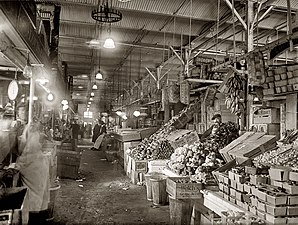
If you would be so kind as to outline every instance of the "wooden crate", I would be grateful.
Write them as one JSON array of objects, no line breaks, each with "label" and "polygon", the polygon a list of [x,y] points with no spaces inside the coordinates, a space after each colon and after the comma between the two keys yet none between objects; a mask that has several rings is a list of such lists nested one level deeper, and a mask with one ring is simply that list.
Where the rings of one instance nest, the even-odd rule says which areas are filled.
[{"label": "wooden crate", "polygon": [[69,178],[74,179],[78,178],[78,173],[80,165],[81,157],[81,152],[71,151],[59,150],[61,151],[57,151],[57,175],[60,177],[65,178]]},{"label": "wooden crate", "polygon": [[132,158],[132,164],[131,162],[132,168],[130,168],[134,171],[138,172],[142,172],[146,173],[148,170],[148,161],[146,160],[136,160]]},{"label": "wooden crate", "polygon": [[251,158],[255,157],[262,153],[271,149],[276,146],[276,135],[267,135],[264,133],[247,132],[241,136],[222,149],[221,148],[220,152],[226,161],[230,161],[234,158],[240,159]]},{"label": "wooden crate", "polygon": [[[168,177],[167,180],[167,184],[166,189],[168,194],[172,196],[173,198],[177,199],[196,198],[202,198],[202,195],[200,191],[203,187],[202,183],[191,183],[189,177]],[[178,180],[180,180],[178,181],[184,180],[184,183],[177,182]]]},{"label": "wooden crate", "polygon": [[256,114],[253,115],[253,123],[258,124],[270,123],[268,124],[276,123],[280,123],[280,110],[276,108],[270,108],[268,109],[259,109]]}]

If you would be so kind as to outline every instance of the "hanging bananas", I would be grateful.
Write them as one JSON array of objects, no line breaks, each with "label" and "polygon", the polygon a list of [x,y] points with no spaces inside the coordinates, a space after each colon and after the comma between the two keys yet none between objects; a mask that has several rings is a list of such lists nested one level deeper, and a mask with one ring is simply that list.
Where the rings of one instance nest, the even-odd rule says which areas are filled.
[{"label": "hanging bananas", "polygon": [[244,89],[244,78],[242,78],[242,76],[235,73],[227,80],[226,85],[227,89],[225,103],[228,109],[230,109],[233,114],[238,115],[244,110],[244,105],[241,101],[240,103],[240,95],[241,93]]}]

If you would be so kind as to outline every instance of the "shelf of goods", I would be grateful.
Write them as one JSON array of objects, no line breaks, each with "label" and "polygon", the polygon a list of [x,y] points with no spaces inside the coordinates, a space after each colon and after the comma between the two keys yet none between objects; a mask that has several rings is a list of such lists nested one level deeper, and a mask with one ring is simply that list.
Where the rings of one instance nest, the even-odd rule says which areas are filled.
[{"label": "shelf of goods", "polygon": [[[277,141],[277,145],[272,142],[275,139],[267,139],[268,142],[258,141],[264,137],[254,133],[248,132],[230,144],[231,152],[227,148],[222,152],[226,158],[232,157],[234,158],[224,166],[215,171],[214,174],[218,181],[219,191],[216,195],[217,200],[212,200],[215,205],[209,204],[215,209],[224,203],[216,204],[219,200],[236,204],[243,212],[252,214],[263,220],[267,224],[297,224],[298,214],[298,182],[297,161],[298,147],[297,145],[298,131],[295,130],[291,132],[288,132],[286,137],[281,140]],[[246,147],[242,146],[250,146],[250,150],[243,151]],[[232,153],[238,149],[237,155]],[[208,196],[204,196],[204,200],[207,199]],[[251,143],[258,143],[258,146]],[[245,155],[245,160],[242,159]]]}]

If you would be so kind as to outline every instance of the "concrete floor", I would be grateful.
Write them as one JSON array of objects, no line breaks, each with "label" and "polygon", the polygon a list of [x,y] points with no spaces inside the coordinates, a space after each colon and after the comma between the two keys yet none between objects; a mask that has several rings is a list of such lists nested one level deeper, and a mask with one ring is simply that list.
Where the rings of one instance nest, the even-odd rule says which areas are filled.
[{"label": "concrete floor", "polygon": [[89,224],[87,225],[99,224],[169,224],[169,206],[154,207],[151,202],[146,200],[146,186],[141,186],[133,185],[120,166],[106,161],[104,152],[98,151],[94,151],[90,150],[90,146],[86,145],[82,147],[83,151],[80,168],[80,175],[84,181],[78,181],[70,179],[61,179],[60,182],[61,187],[57,195],[55,203],[54,218],[51,224],[65,224],[69,225],[80,224]]}]

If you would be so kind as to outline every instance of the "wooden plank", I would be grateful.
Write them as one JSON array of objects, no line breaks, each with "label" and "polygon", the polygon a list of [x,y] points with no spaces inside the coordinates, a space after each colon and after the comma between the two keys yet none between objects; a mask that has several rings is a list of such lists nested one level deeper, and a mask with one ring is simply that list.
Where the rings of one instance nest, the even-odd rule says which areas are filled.
[{"label": "wooden plank", "polygon": [[223,148],[224,149],[219,150],[219,151],[226,161],[227,162],[231,161],[233,159],[229,156],[228,152],[235,148],[237,146],[243,143],[243,141],[247,139],[249,137],[255,134],[255,132],[247,132],[245,133],[235,140]]},{"label": "wooden plank", "polygon": [[239,157],[243,158],[244,157],[250,157],[248,158],[254,157],[269,150],[275,146],[276,138],[276,136],[274,135],[265,135],[258,139],[253,142],[245,142],[241,145],[238,146],[228,153],[236,158]]}]

